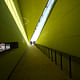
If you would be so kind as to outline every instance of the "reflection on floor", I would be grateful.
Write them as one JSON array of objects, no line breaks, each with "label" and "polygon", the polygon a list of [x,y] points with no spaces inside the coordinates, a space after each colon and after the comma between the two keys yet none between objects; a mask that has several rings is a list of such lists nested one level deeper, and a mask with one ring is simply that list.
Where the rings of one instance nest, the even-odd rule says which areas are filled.
[{"label": "reflection on floor", "polygon": [[23,57],[21,61],[18,65],[10,78],[10,80],[69,80],[68,76],[65,75],[64,72],[63,72],[53,63],[38,49],[34,46],[30,46],[27,50],[26,53]]}]

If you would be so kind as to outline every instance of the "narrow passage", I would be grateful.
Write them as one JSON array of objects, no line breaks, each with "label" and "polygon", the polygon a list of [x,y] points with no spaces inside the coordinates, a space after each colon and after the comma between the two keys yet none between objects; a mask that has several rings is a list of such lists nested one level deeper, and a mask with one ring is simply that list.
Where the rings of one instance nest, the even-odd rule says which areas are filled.
[{"label": "narrow passage", "polygon": [[10,78],[10,80],[69,80],[68,76],[65,75],[64,72],[63,72],[52,62],[38,49],[34,46],[30,46],[26,51],[26,52],[21,61],[18,65]]}]

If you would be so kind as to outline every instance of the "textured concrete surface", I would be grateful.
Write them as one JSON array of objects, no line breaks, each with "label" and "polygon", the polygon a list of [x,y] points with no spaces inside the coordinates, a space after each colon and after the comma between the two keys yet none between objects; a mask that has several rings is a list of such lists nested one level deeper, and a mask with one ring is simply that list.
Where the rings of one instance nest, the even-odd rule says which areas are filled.
[{"label": "textured concrete surface", "polygon": [[28,48],[25,55],[24,56],[21,61],[18,65],[10,78],[10,80],[69,80],[68,76],[66,76],[64,72],[63,72],[53,63],[38,49],[34,46],[32,46],[28,47]]}]

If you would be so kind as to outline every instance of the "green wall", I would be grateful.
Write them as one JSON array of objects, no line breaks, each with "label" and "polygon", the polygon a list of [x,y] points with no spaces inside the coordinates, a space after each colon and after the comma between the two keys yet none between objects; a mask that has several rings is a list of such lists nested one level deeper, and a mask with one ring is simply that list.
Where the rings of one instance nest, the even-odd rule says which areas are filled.
[{"label": "green wall", "polygon": [[[19,46],[19,48],[9,51],[6,52],[2,54],[0,54],[0,80],[6,80],[9,75],[17,63],[20,58],[23,54],[27,47],[27,45],[23,37],[18,29],[16,24],[12,16],[11,15],[11,14],[8,9],[4,1],[5,0],[0,0],[0,42],[18,42]],[[15,4],[16,2],[16,6],[19,13],[19,11],[18,6],[16,1]],[[20,12],[19,15],[20,17]]]},{"label": "green wall", "polygon": [[80,0],[56,0],[56,4],[55,4],[49,17],[42,31],[38,40],[37,39],[37,44],[39,44],[55,49],[60,51],[65,52],[71,55],[75,56],[80,57]]},{"label": "green wall", "polygon": [[[73,57],[72,56],[71,62],[72,76],[72,80],[80,80],[80,0],[56,0],[56,2],[48,19],[38,39],[36,43],[41,45],[46,46],[50,48],[58,50],[62,52],[64,52],[70,55],[79,57],[79,59],[77,59]],[[69,57],[65,55],[64,55],[62,59],[63,69],[63,71],[67,74],[65,75],[69,75]],[[57,64],[60,68],[60,54],[58,53],[56,53],[57,59]],[[49,55],[48,51],[45,49],[43,49],[45,48],[40,46],[38,47],[44,51],[47,56]],[[55,60],[55,55],[53,51],[53,63]]]}]

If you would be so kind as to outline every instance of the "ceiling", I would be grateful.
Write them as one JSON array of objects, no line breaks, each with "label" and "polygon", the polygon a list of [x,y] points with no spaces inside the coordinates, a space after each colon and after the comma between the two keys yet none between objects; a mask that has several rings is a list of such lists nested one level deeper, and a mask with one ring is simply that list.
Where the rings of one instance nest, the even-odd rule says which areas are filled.
[{"label": "ceiling", "polygon": [[24,26],[26,33],[28,37],[29,42],[35,29],[38,23],[40,17],[46,5],[48,0],[18,0],[19,8],[21,12],[22,18],[23,18]]}]

